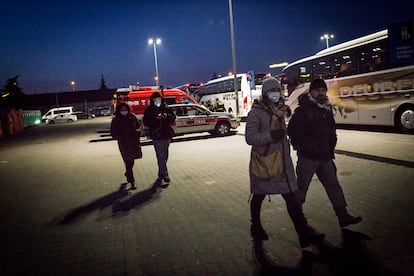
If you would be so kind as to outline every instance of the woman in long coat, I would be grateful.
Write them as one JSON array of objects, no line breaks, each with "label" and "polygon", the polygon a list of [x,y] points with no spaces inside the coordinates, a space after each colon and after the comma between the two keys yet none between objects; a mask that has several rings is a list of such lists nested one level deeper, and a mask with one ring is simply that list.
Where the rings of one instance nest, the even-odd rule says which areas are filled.
[{"label": "woman in long coat", "polygon": [[277,194],[281,194],[286,203],[288,213],[291,218],[299,237],[299,241],[302,248],[309,246],[313,241],[324,238],[323,234],[316,235],[308,225],[296,195],[297,185],[293,165],[290,154],[290,146],[286,134],[285,117],[290,115],[290,110],[284,103],[281,93],[281,83],[273,77],[269,77],[263,82],[262,89],[262,98],[254,103],[246,121],[246,134],[245,138],[247,143],[252,146],[252,156],[255,154],[262,156],[270,155],[276,151],[281,151],[283,165],[283,170],[280,175],[267,179],[256,176],[253,167],[253,161],[251,158],[249,170],[250,180],[250,185],[252,197],[251,204],[251,226],[250,230],[253,239],[258,240],[267,240],[268,236],[261,224],[260,212],[262,203],[266,195]]},{"label": "woman in long coat", "polygon": [[133,168],[135,160],[142,157],[142,153],[140,147],[140,139],[139,141],[140,134],[139,132],[140,126],[139,122],[134,114],[131,113],[129,105],[126,103],[119,103],[116,108],[115,115],[112,121],[111,126],[111,133],[112,137],[118,141],[118,144],[121,155],[125,164],[126,170],[125,174],[128,183],[131,183],[131,189],[136,189],[135,180],[133,173]]}]

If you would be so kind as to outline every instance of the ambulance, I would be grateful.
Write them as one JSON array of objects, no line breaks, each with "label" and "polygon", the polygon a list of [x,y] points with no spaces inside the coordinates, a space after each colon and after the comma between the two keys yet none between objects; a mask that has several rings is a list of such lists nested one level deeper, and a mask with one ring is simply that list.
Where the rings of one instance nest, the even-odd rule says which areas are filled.
[{"label": "ambulance", "polygon": [[179,104],[186,103],[198,103],[195,99],[181,90],[177,89],[164,89],[162,86],[160,87],[153,86],[143,87],[131,85],[126,88],[118,88],[114,97],[113,101],[114,107],[114,111],[116,106],[120,102],[124,102],[129,104],[132,113],[136,115],[142,126],[142,121],[145,109],[150,105],[150,98],[153,93],[156,92],[160,93],[164,98],[167,105]]}]

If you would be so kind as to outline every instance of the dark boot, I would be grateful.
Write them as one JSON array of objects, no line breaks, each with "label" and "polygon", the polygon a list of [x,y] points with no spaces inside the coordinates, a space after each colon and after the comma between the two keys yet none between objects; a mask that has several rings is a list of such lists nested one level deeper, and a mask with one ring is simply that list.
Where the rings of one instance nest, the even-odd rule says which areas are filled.
[{"label": "dark boot", "polygon": [[267,240],[269,239],[268,235],[265,231],[260,223],[254,223],[252,222],[250,229],[251,235],[254,240]]},{"label": "dark boot", "polygon": [[341,228],[349,225],[356,224],[362,221],[362,217],[358,216],[354,216],[350,215],[346,209],[347,208],[335,208],[335,211],[338,218],[339,223]]},{"label": "dark boot", "polygon": [[250,229],[251,235],[254,240],[268,240],[268,236],[261,224],[260,213],[262,201],[264,200],[265,196],[266,195],[257,195],[255,194],[252,196],[250,208],[251,212],[251,221],[252,223]]}]

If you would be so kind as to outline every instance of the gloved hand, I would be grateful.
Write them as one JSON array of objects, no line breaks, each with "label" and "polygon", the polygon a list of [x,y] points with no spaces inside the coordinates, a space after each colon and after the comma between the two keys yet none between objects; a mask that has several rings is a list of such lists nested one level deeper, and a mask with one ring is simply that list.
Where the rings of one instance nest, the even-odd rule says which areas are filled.
[{"label": "gloved hand", "polygon": [[284,138],[285,136],[285,130],[283,129],[275,129],[270,132],[271,136],[274,141],[278,142]]}]

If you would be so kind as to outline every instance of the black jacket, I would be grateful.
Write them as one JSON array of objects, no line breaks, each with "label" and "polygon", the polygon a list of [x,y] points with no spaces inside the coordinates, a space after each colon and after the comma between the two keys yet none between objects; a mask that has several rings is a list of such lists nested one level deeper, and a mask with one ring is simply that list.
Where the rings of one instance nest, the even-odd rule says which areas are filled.
[{"label": "black jacket", "polygon": [[289,122],[288,129],[288,133],[291,143],[298,153],[298,156],[306,157],[314,160],[325,161],[332,159],[334,159],[334,149],[337,142],[336,127],[332,111],[319,107],[314,103],[308,99],[308,95],[306,94],[299,99],[299,106],[295,111]]},{"label": "black jacket", "polygon": [[138,158],[139,141],[140,133],[139,134],[140,125],[137,119],[132,113],[127,116],[117,115],[112,119],[111,126],[111,133],[112,137],[118,141],[119,149],[124,160],[132,160]]},{"label": "black jacket", "polygon": [[[144,113],[143,121],[144,125],[148,127],[150,133],[150,137],[155,140],[163,140],[172,138],[174,133],[171,126],[175,121],[175,116],[172,110],[165,105],[163,100],[161,107],[156,107],[151,99],[150,106],[147,107]],[[157,114],[166,114],[167,118],[157,119]]]}]

